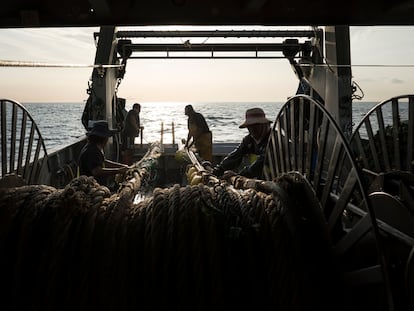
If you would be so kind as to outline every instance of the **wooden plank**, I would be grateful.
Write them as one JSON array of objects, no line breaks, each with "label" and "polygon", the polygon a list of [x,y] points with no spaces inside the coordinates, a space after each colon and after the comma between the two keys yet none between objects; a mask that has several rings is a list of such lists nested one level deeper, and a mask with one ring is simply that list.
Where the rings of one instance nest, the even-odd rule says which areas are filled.
[{"label": "wooden plank", "polygon": [[327,206],[327,202],[329,197],[329,193],[332,191],[332,187],[335,180],[335,179],[338,180],[338,169],[337,171],[339,161],[340,159],[341,152],[343,151],[343,143],[340,138],[340,136],[336,136],[334,146],[328,167],[328,173],[326,181],[323,190],[320,200],[322,206]]},{"label": "wooden plank", "polygon": [[17,105],[13,104],[12,113],[11,135],[10,148],[10,172],[13,172],[15,168],[16,154],[16,144],[17,124]]},{"label": "wooden plank", "polygon": [[17,167],[17,172],[19,175],[23,175],[23,158],[25,142],[26,129],[27,123],[27,112],[23,110],[23,114],[21,122],[20,138],[19,149]]},{"label": "wooden plank", "polygon": [[33,122],[30,122],[31,126],[30,131],[28,145],[26,152],[25,159],[25,164],[23,176],[26,180],[30,180],[28,179],[30,176],[30,162],[32,153],[33,139],[34,141],[35,126]]},{"label": "wooden plank", "polygon": [[394,159],[393,164],[395,169],[400,170],[401,168],[400,148],[400,144],[399,131],[400,130],[399,111],[398,100],[395,98],[393,98],[392,103],[392,112],[393,128],[392,132],[393,136],[394,152]]},{"label": "wooden plank", "polygon": [[1,150],[2,172],[2,176],[6,175],[8,173],[7,166],[7,120],[6,116],[7,112],[6,106],[7,102],[5,101],[1,101]]},{"label": "wooden plank", "polygon": [[375,143],[374,136],[370,120],[369,116],[368,118],[365,119],[364,124],[365,126],[367,131],[368,139],[369,146],[373,161],[374,161],[374,168],[370,168],[375,171],[380,172],[381,170],[380,164],[379,162],[378,153],[376,149]]},{"label": "wooden plank", "polygon": [[384,122],[381,106],[376,109],[377,123],[378,121],[379,131],[379,137],[383,160],[385,168],[386,171],[390,171],[391,167],[389,159],[389,152],[386,143],[385,127]]},{"label": "wooden plank", "polygon": [[406,170],[409,171],[414,172],[414,96],[410,96],[409,99],[409,110],[408,123],[407,144],[407,155]]}]

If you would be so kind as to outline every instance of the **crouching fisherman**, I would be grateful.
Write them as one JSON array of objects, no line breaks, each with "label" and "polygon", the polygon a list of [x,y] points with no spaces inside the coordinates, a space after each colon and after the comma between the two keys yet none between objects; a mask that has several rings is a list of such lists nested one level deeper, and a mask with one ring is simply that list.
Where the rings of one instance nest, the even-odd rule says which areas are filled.
[{"label": "crouching fisherman", "polygon": [[107,121],[102,120],[100,121],[96,121],[90,131],[87,133],[88,141],[81,151],[78,162],[78,175],[85,175],[94,177],[100,185],[109,186],[109,177],[124,173],[130,168],[128,165],[112,161],[105,158],[104,150],[109,138],[117,132],[109,129]]},{"label": "crouching fisherman", "polygon": [[240,167],[243,161],[243,158],[248,157],[249,164],[244,166],[237,174],[250,178],[262,178],[262,174],[264,163],[265,153],[269,137],[271,130],[270,125],[271,121],[266,118],[264,111],[260,108],[247,109],[245,116],[246,118],[244,123],[239,126],[239,128],[248,128],[249,134],[245,136],[239,146],[229,154],[214,168],[213,172],[217,177],[222,177],[224,172],[236,170]]}]

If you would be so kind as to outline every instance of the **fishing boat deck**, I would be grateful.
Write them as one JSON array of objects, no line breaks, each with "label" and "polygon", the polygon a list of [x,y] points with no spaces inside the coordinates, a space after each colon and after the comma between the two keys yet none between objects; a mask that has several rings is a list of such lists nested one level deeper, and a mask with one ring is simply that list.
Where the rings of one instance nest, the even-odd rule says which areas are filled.
[{"label": "fishing boat deck", "polygon": [[[189,162],[184,160],[177,159],[176,155],[177,151],[182,150],[183,146],[180,144],[162,144],[161,147],[162,156],[158,160],[157,167],[158,167],[155,185],[159,187],[163,187],[174,184],[186,184],[185,175],[184,173]],[[237,147],[238,143],[234,142],[228,143],[213,143],[213,165],[217,164],[229,153]],[[150,144],[136,144],[133,150],[132,158],[128,159],[123,159],[125,163],[131,162],[131,163],[139,161],[146,154],[150,147]]]},{"label": "fishing boat deck", "polygon": [[[236,148],[239,143],[235,142],[227,142],[223,143],[213,143],[213,156],[216,158],[225,156],[230,152]],[[182,145],[178,144],[162,144],[162,150],[164,155],[169,156],[174,156],[177,151],[183,147]],[[147,151],[150,145],[151,144],[136,144],[134,147],[134,156],[143,156]]]}]

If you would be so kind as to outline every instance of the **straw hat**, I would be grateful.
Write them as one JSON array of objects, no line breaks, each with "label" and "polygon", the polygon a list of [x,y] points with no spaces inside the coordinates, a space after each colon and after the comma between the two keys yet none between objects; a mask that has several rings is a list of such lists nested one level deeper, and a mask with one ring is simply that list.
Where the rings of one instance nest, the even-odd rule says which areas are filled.
[{"label": "straw hat", "polygon": [[95,135],[93,136],[105,137],[109,137],[113,136],[116,132],[116,130],[111,130],[109,129],[108,122],[104,120],[94,121],[92,128],[87,134],[88,136]]},{"label": "straw hat", "polygon": [[264,124],[273,122],[266,118],[264,111],[260,108],[253,108],[247,110],[245,115],[245,119],[244,123],[239,126],[239,128],[245,128],[248,126],[256,124]]}]

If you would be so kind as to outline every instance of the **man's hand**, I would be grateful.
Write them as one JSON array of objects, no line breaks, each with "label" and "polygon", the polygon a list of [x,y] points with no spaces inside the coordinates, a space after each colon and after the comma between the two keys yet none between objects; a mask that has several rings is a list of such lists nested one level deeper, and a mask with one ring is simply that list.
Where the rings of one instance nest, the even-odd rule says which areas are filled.
[{"label": "man's hand", "polygon": [[127,165],[125,165],[121,167],[118,169],[119,174],[120,173],[124,173],[126,172],[131,168]]},{"label": "man's hand", "polygon": [[218,166],[214,167],[213,172],[214,175],[218,177],[221,177],[222,176],[224,171],[221,167],[222,166],[216,165]]},{"label": "man's hand", "polygon": [[235,176],[239,175],[235,172],[231,170],[226,170],[228,171],[225,171],[222,177],[223,179],[228,180],[232,177]]}]

